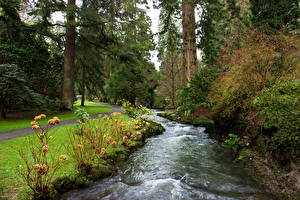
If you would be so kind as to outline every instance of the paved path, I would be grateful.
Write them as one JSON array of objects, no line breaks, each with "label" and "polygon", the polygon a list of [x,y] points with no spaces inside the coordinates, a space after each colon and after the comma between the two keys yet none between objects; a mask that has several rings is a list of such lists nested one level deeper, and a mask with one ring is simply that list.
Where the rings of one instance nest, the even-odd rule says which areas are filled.
[{"label": "paved path", "polygon": [[[34,132],[31,127],[28,128],[20,129],[7,132],[0,133],[0,141],[7,140],[17,137],[27,135]],[[97,118],[99,114],[105,115],[106,114],[110,114],[114,112],[122,112],[121,108],[119,106],[104,104],[97,103],[91,102],[85,102],[87,103],[99,105],[112,108],[112,111],[96,114],[89,116],[93,119]],[[67,125],[75,123],[78,119],[72,119],[70,120],[66,120],[61,122],[57,125],[54,127],[58,127]],[[48,125],[44,125],[41,127],[45,127]]]}]

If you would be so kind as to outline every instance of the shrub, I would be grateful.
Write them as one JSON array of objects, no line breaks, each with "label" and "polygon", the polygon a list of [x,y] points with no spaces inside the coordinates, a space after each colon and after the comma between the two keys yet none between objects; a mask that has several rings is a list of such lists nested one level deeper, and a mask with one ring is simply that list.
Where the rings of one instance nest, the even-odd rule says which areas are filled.
[{"label": "shrub", "polygon": [[72,129],[69,133],[69,138],[70,144],[68,148],[69,154],[74,160],[80,173],[85,174],[89,174],[93,168],[99,164],[103,163],[106,156],[108,150],[116,148],[123,144],[128,146],[132,141],[139,140],[142,136],[140,132],[133,133],[133,128],[131,124],[129,124],[120,117],[121,113],[114,112],[110,115],[105,115],[102,119],[90,120],[82,126],[82,134],[74,134]]},{"label": "shrub", "polygon": [[238,144],[240,140],[239,136],[232,133],[230,133],[228,138],[224,140],[224,142],[222,144],[223,147],[231,149],[235,152],[237,152],[238,148]]},{"label": "shrub", "polygon": [[190,82],[188,87],[186,87],[180,91],[179,91],[178,95],[180,104],[185,110],[190,110],[192,111],[196,109],[201,106],[201,102],[205,104],[206,98],[209,92],[210,87],[212,83],[217,77],[219,73],[219,72],[216,68],[206,67],[201,69],[199,73],[195,75],[195,76]]},{"label": "shrub", "polygon": [[28,80],[24,71],[17,66],[12,64],[4,64],[0,66],[0,118],[6,118],[6,113],[11,110],[26,105],[31,105],[31,109],[33,106],[37,107],[42,108],[47,105],[45,100],[44,100],[42,95],[37,93],[31,89],[28,85]]},{"label": "shrub", "polygon": [[31,126],[36,132],[35,138],[29,138],[28,143],[30,153],[26,152],[23,148],[19,150],[19,154],[21,158],[25,164],[25,169],[21,167],[17,169],[17,173],[21,176],[25,183],[31,190],[33,194],[33,199],[48,199],[50,196],[50,186],[54,176],[59,168],[62,166],[62,161],[66,160],[67,157],[64,155],[58,155],[59,148],[55,149],[50,145],[52,138],[48,134],[49,127],[54,125],[60,122],[58,118],[56,117],[48,121],[48,125],[45,129],[39,126],[38,121],[39,120],[46,117],[46,115],[42,114],[35,117],[33,122],[31,122]]},{"label": "shrub", "polygon": [[135,107],[135,106],[130,103],[131,102],[125,101],[124,101],[122,105],[122,108],[123,110],[128,116],[137,119],[135,118],[140,118],[144,115],[153,115],[153,112],[149,109],[140,105]]},{"label": "shrub", "polygon": [[251,32],[248,36],[244,36],[244,41],[242,47],[233,54],[227,54],[227,63],[223,63],[231,67],[225,72],[221,73],[218,79],[214,82],[209,94],[208,99],[212,107],[212,117],[219,123],[225,125],[231,123],[227,121],[233,121],[240,124],[244,127],[250,125],[247,117],[250,110],[253,109],[253,100],[260,92],[263,88],[268,87],[281,80],[289,81],[295,79],[295,77],[299,76],[299,58],[296,53],[300,51],[299,39],[289,35],[280,34],[276,35],[268,35],[264,33],[256,31]]},{"label": "shrub", "polygon": [[300,124],[299,120],[300,114],[300,83],[299,79],[294,81],[284,82],[280,82],[271,86],[273,87],[263,89],[260,95],[255,98],[253,102],[254,106],[261,116],[263,116],[263,126],[267,129],[271,129],[276,130],[275,135],[271,138],[276,151],[284,151],[288,150],[295,153],[295,152],[300,150]]},{"label": "shrub", "polygon": [[85,108],[77,108],[74,113],[76,116],[77,117],[78,117],[80,121],[84,123],[88,121],[89,117],[89,115]]},{"label": "shrub", "polygon": [[77,130],[78,128],[78,132],[81,136],[83,133],[83,129],[85,125],[88,121],[89,119],[89,115],[85,108],[77,108],[74,113],[79,119],[76,123],[76,125],[75,123]]}]

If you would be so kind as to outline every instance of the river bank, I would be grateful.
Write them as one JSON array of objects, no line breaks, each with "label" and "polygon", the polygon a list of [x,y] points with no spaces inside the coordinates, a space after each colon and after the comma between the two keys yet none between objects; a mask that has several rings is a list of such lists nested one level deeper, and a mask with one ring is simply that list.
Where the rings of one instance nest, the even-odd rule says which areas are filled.
[{"label": "river bank", "polygon": [[139,148],[146,144],[146,139],[153,136],[158,135],[163,133],[165,129],[159,124],[150,120],[146,120],[145,126],[141,127],[140,131],[142,135],[142,139],[135,141],[131,141],[129,145],[122,145],[117,148],[113,148],[106,152],[105,156],[103,159],[104,162],[94,167],[88,172],[77,174],[74,176],[69,176],[61,177],[55,180],[53,184],[56,193],[53,196],[54,199],[60,199],[60,196],[65,193],[77,189],[81,189],[86,188],[94,182],[107,177],[111,177],[118,174],[118,169],[116,166],[123,162],[127,160],[129,156]]},{"label": "river bank", "polygon": [[[256,182],[260,183],[279,199],[285,200],[289,199],[294,200],[298,200],[300,197],[300,163],[280,163],[280,160],[273,157],[267,150],[263,156],[261,152],[263,149],[267,149],[265,140],[269,140],[267,136],[261,136],[252,141],[246,136],[244,138],[238,139],[235,144],[232,143],[232,147],[236,148],[236,150],[232,152],[232,158],[238,163],[245,168],[247,172]],[[159,113],[159,115],[173,121],[189,124],[197,126],[205,127],[210,136],[222,144],[228,135],[221,126],[216,125],[212,120],[205,117],[206,116],[190,117],[184,117],[173,111]],[[230,142],[235,142],[232,140]]]},{"label": "river bank", "polygon": [[230,151],[226,150],[213,139],[208,136],[203,127],[199,127],[178,123],[158,116],[153,120],[161,125],[166,129],[163,134],[148,138],[146,144],[130,155],[128,160],[119,164],[119,173],[115,176],[109,178],[105,178],[90,185],[88,188],[77,190],[64,194],[61,199],[66,200],[104,199],[130,199],[134,200],[145,199],[158,199],[171,200],[178,199],[191,200],[195,199],[242,200],[248,199],[255,200],[270,200],[275,199],[258,184],[249,177],[240,165],[233,163],[230,157]]}]

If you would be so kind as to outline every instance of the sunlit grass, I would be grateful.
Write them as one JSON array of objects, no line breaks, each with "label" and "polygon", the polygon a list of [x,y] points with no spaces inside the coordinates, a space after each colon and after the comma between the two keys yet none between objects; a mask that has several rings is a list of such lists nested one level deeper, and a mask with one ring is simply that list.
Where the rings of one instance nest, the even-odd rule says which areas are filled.
[{"label": "sunlit grass", "polygon": [[[30,123],[33,119],[33,115],[32,118],[18,119],[1,119],[0,122],[0,133],[20,129],[30,127]],[[107,107],[94,104],[87,103],[86,102],[85,107],[87,111],[90,115],[111,111],[112,109]],[[62,121],[73,119],[76,118],[74,111],[62,111],[64,112],[59,112],[54,114],[50,114],[47,118],[51,118],[55,116],[60,117],[58,118]],[[39,121],[40,125],[48,124],[47,123],[47,121],[48,120],[44,119]],[[74,110],[78,107],[80,107],[80,102],[75,102],[74,106]]]}]

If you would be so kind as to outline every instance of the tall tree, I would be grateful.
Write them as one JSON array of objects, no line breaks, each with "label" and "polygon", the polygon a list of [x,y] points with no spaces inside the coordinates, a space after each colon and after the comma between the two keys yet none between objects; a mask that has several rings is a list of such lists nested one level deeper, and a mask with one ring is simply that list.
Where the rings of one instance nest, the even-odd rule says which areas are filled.
[{"label": "tall tree", "polygon": [[75,22],[76,0],[68,0],[67,11],[67,19],[66,38],[65,53],[64,64],[64,68],[63,70],[64,78],[62,96],[62,103],[63,109],[71,110],[73,109],[74,87],[74,80],[75,58],[75,40],[76,36],[75,27]]},{"label": "tall tree", "polygon": [[299,4],[299,0],[267,0],[269,1],[261,0],[250,0],[251,4],[251,9],[253,16],[252,20],[254,25],[261,26],[266,26],[267,28],[276,29],[280,29],[284,27],[289,27],[293,29],[299,28],[299,21],[300,13]]},{"label": "tall tree", "polygon": [[195,28],[195,7],[194,3],[190,0],[184,0],[182,3],[182,24],[183,46],[183,70],[186,78],[185,83],[186,85],[190,79],[194,76],[194,74],[198,72],[197,61],[196,43]]}]

